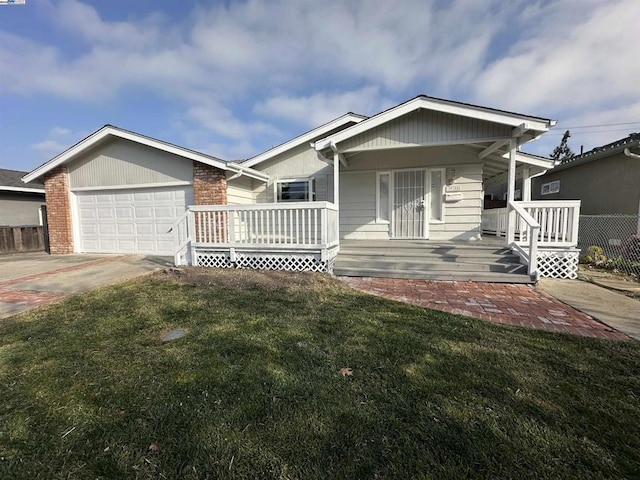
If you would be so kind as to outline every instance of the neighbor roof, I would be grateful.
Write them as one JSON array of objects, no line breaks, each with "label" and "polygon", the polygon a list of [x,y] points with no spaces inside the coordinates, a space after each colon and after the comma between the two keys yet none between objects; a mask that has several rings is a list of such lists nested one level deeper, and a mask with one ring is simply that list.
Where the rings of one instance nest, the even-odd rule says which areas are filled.
[{"label": "neighbor roof", "polygon": [[31,182],[26,184],[22,181],[22,177],[28,173],[26,172],[7,169],[0,169],[0,190],[5,191],[12,191],[30,193],[43,193],[45,192],[43,183],[38,182]]},{"label": "neighbor roof", "polygon": [[559,171],[618,154],[623,152],[627,148],[634,148],[640,146],[640,133],[631,133],[629,136],[602,146],[596,147],[582,154],[573,157],[567,161],[553,168],[553,172]]},{"label": "neighbor roof", "polygon": [[421,95],[366,119],[357,124],[316,142],[315,147],[318,152],[331,146],[397,118],[419,109],[425,109],[447,113],[509,125],[515,128],[524,125],[526,131],[534,131],[534,138],[547,131],[554,125],[557,121],[546,118],[527,115],[486,107]]},{"label": "neighbor roof", "polygon": [[106,125],[60,154],[23,177],[23,182],[29,182],[42,176],[53,169],[72,160],[82,153],[109,138],[120,138],[128,140],[205,164],[227,171],[243,174],[261,180],[267,180],[268,176],[261,172],[227,162],[218,158],[140,134],[110,125]]}]

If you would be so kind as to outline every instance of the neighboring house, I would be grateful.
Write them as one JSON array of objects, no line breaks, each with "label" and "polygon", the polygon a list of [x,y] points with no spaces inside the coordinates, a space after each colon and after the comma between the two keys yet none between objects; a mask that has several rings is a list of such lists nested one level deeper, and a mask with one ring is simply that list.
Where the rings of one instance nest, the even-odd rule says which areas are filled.
[{"label": "neighboring house", "polygon": [[537,200],[581,200],[581,215],[617,214],[640,215],[640,133],[634,133],[627,137],[576,156],[550,170],[545,174],[534,179],[533,188],[533,198]]},{"label": "neighboring house", "polygon": [[28,173],[26,172],[6,169],[0,169],[0,226],[29,226],[42,225],[41,208],[45,203],[45,197],[44,184],[37,182],[31,182],[26,184],[22,181],[22,177]]},{"label": "neighboring house", "polygon": [[[552,167],[551,160],[520,153],[519,146],[544,134],[556,123],[549,119],[423,96],[419,96],[369,118],[349,113],[251,159],[239,162],[229,162],[111,126],[104,127],[24,177],[25,181],[44,178],[52,253],[98,252],[175,254],[176,262],[213,266],[331,270],[342,241],[430,240],[450,245],[477,241],[482,237],[484,188],[487,181],[499,177],[508,182],[509,215],[504,243],[517,249],[536,274],[537,248],[525,234],[515,238],[525,224],[535,227],[535,220],[514,201],[516,176],[523,177],[522,198],[530,201],[531,177]],[[575,244],[571,228],[553,242],[542,239],[541,246],[570,248]],[[574,212],[567,206],[566,216]]]}]

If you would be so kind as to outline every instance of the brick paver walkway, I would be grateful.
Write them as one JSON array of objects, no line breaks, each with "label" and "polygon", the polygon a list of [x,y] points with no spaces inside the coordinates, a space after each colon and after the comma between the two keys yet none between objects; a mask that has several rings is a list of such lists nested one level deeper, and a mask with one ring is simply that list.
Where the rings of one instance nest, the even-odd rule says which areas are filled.
[{"label": "brick paver walkway", "polygon": [[24,288],[20,288],[20,285],[33,280],[37,280],[57,275],[57,274],[81,270],[90,266],[94,266],[117,260],[123,258],[123,256],[110,256],[110,257],[87,261],[80,263],[52,270],[31,274],[5,281],[0,281],[0,302],[12,304],[18,304],[27,305],[35,307],[52,303],[59,301],[69,295],[66,293],[60,292],[32,290]]},{"label": "brick paver walkway", "polygon": [[477,318],[497,323],[591,337],[626,340],[630,337],[596,320],[592,317],[569,306],[534,287],[525,285],[448,281],[436,281],[362,277],[341,277],[342,280],[359,291],[428,308]]}]

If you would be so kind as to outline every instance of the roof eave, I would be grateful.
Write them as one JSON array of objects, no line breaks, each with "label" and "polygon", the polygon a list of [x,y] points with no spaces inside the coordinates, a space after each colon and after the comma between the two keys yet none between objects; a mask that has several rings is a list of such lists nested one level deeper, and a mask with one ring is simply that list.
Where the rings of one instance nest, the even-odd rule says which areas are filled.
[{"label": "roof eave", "polygon": [[532,132],[534,139],[546,132],[556,124],[555,120],[501,111],[479,106],[471,105],[423,96],[419,96],[371,117],[351,127],[319,140],[315,144],[315,150],[321,151],[371,129],[375,128],[385,123],[422,108],[499,123],[517,128],[526,124],[526,131]]},{"label": "roof eave", "polygon": [[22,178],[23,182],[27,183],[41,177],[55,168],[69,161],[109,137],[120,138],[128,140],[154,148],[218,168],[227,170],[227,162],[216,158],[212,157],[149,137],[108,125],[106,125],[66,150],[60,154],[29,173]]},{"label": "roof eave", "polygon": [[352,113],[348,113],[323,125],[305,133],[297,137],[249,159],[245,160],[238,164],[248,167],[252,167],[300,145],[308,143],[312,140],[328,132],[348,123],[359,123],[368,117]]}]

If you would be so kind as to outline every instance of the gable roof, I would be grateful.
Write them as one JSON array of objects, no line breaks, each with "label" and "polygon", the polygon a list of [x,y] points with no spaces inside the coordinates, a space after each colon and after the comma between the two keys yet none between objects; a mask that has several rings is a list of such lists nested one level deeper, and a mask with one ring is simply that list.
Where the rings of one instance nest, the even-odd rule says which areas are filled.
[{"label": "gable roof", "polygon": [[308,143],[314,139],[327,134],[336,129],[350,124],[359,123],[368,117],[350,112],[314,129],[303,134],[249,159],[240,162],[243,166],[252,167],[300,145]]},{"label": "gable roof", "polygon": [[74,159],[79,155],[91,148],[111,138],[119,138],[128,140],[205,164],[224,170],[246,175],[261,180],[267,180],[268,176],[261,172],[227,162],[218,158],[140,134],[110,125],[106,125],[44,164],[24,176],[22,180],[26,183],[41,177],[53,169]]},{"label": "gable roof", "polygon": [[634,148],[640,146],[640,132],[636,133],[632,133],[627,137],[615,141],[605,145],[593,148],[593,149],[573,157],[567,161],[556,166],[548,173],[551,173],[563,170],[604,158],[612,156],[623,152],[627,148]]},{"label": "gable roof", "polygon": [[515,113],[502,110],[432,97],[424,95],[419,95],[414,98],[366,119],[359,123],[318,141],[315,145],[315,150],[320,151],[345,140],[372,129],[380,125],[419,109],[425,109],[498,123],[518,128],[524,125],[523,131],[531,131],[534,138],[549,130],[556,122],[550,119]]},{"label": "gable roof", "polygon": [[26,184],[22,181],[22,177],[28,172],[6,169],[0,169],[0,191],[11,191],[29,193],[45,193],[44,186],[41,182],[31,182]]}]

